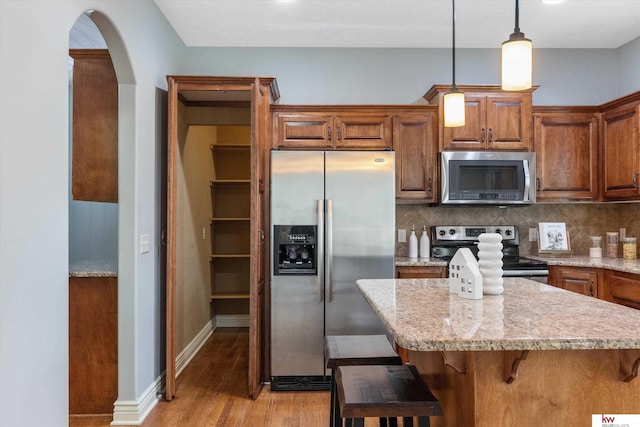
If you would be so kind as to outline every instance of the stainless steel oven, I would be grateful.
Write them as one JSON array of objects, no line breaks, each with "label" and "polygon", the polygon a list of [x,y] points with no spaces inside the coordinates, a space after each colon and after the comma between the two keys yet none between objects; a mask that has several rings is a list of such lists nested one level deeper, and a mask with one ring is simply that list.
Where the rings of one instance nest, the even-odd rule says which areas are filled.
[{"label": "stainless steel oven", "polygon": [[547,283],[548,273],[548,266],[546,262],[520,256],[519,249],[520,240],[518,226],[512,225],[473,225],[457,226],[435,226],[430,228],[432,243],[432,258],[449,261],[459,248],[467,247],[477,256],[478,236],[484,232],[501,234],[503,246],[503,277],[523,277],[543,283]]}]

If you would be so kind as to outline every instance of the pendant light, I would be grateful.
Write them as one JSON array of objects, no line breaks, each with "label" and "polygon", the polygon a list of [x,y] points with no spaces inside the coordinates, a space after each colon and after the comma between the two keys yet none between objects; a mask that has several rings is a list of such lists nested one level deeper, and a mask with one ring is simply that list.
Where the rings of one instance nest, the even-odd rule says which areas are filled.
[{"label": "pendant light", "polygon": [[444,127],[459,127],[465,125],[465,104],[464,93],[458,89],[455,83],[455,0],[452,0],[452,85],[444,96],[443,98],[444,112]]},{"label": "pendant light", "polygon": [[532,86],[532,43],[530,39],[525,38],[519,27],[519,0],[515,0],[515,25],[514,32],[510,35],[509,39],[502,44],[502,90],[514,91],[530,89]]}]

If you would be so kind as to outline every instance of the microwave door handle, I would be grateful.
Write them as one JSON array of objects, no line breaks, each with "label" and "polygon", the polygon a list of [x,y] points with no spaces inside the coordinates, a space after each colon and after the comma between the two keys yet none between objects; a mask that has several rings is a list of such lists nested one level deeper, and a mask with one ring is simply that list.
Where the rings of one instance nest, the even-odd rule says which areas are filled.
[{"label": "microwave door handle", "polygon": [[531,179],[529,167],[529,160],[523,160],[524,172],[525,183],[524,194],[524,201],[530,201],[530,195]]}]

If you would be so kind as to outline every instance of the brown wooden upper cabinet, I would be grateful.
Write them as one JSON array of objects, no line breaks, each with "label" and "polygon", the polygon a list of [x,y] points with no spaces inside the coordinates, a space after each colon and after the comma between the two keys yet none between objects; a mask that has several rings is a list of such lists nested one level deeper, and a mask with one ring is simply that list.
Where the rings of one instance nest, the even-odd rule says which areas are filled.
[{"label": "brown wooden upper cabinet", "polygon": [[416,203],[435,202],[437,197],[436,184],[437,117],[435,109],[431,108],[421,112],[400,114],[393,117],[393,148],[396,153],[396,198],[399,203]]},{"label": "brown wooden upper cabinet", "polygon": [[602,106],[602,148],[601,152],[603,173],[602,181],[603,189],[603,199],[608,200],[635,200],[640,199],[640,91]]},{"label": "brown wooden upper cabinet", "polygon": [[273,136],[273,147],[285,149],[316,149],[377,150],[392,149],[391,117],[383,111],[365,107],[307,106],[272,106],[274,131]]},{"label": "brown wooden upper cabinet", "polygon": [[68,54],[73,58],[72,135],[72,195],[74,200],[109,202],[118,202],[118,85],[116,76],[108,50],[104,49],[71,49]]},{"label": "brown wooden upper cabinet", "polygon": [[534,125],[534,150],[536,154],[536,174],[537,202],[576,201],[593,201],[598,199],[598,130],[599,116],[597,107],[533,107]]},{"label": "brown wooden upper cabinet", "polygon": [[[456,150],[492,150],[531,151],[532,93],[537,87],[525,91],[513,92],[502,91],[500,86],[488,85],[475,85],[471,86],[458,86],[465,95],[465,126],[454,128],[444,128],[443,108],[439,108],[439,151]],[[435,85],[423,96],[429,103],[442,106],[442,98],[449,89],[449,85]]]}]

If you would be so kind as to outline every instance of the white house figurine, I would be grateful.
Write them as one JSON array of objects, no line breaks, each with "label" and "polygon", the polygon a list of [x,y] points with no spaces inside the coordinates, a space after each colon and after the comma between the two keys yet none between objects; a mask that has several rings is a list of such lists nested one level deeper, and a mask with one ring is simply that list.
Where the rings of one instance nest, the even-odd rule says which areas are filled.
[{"label": "white house figurine", "polygon": [[460,248],[453,256],[449,264],[450,293],[454,293],[463,298],[472,299],[481,299],[483,294],[483,279],[478,266],[478,262],[469,248]]}]

